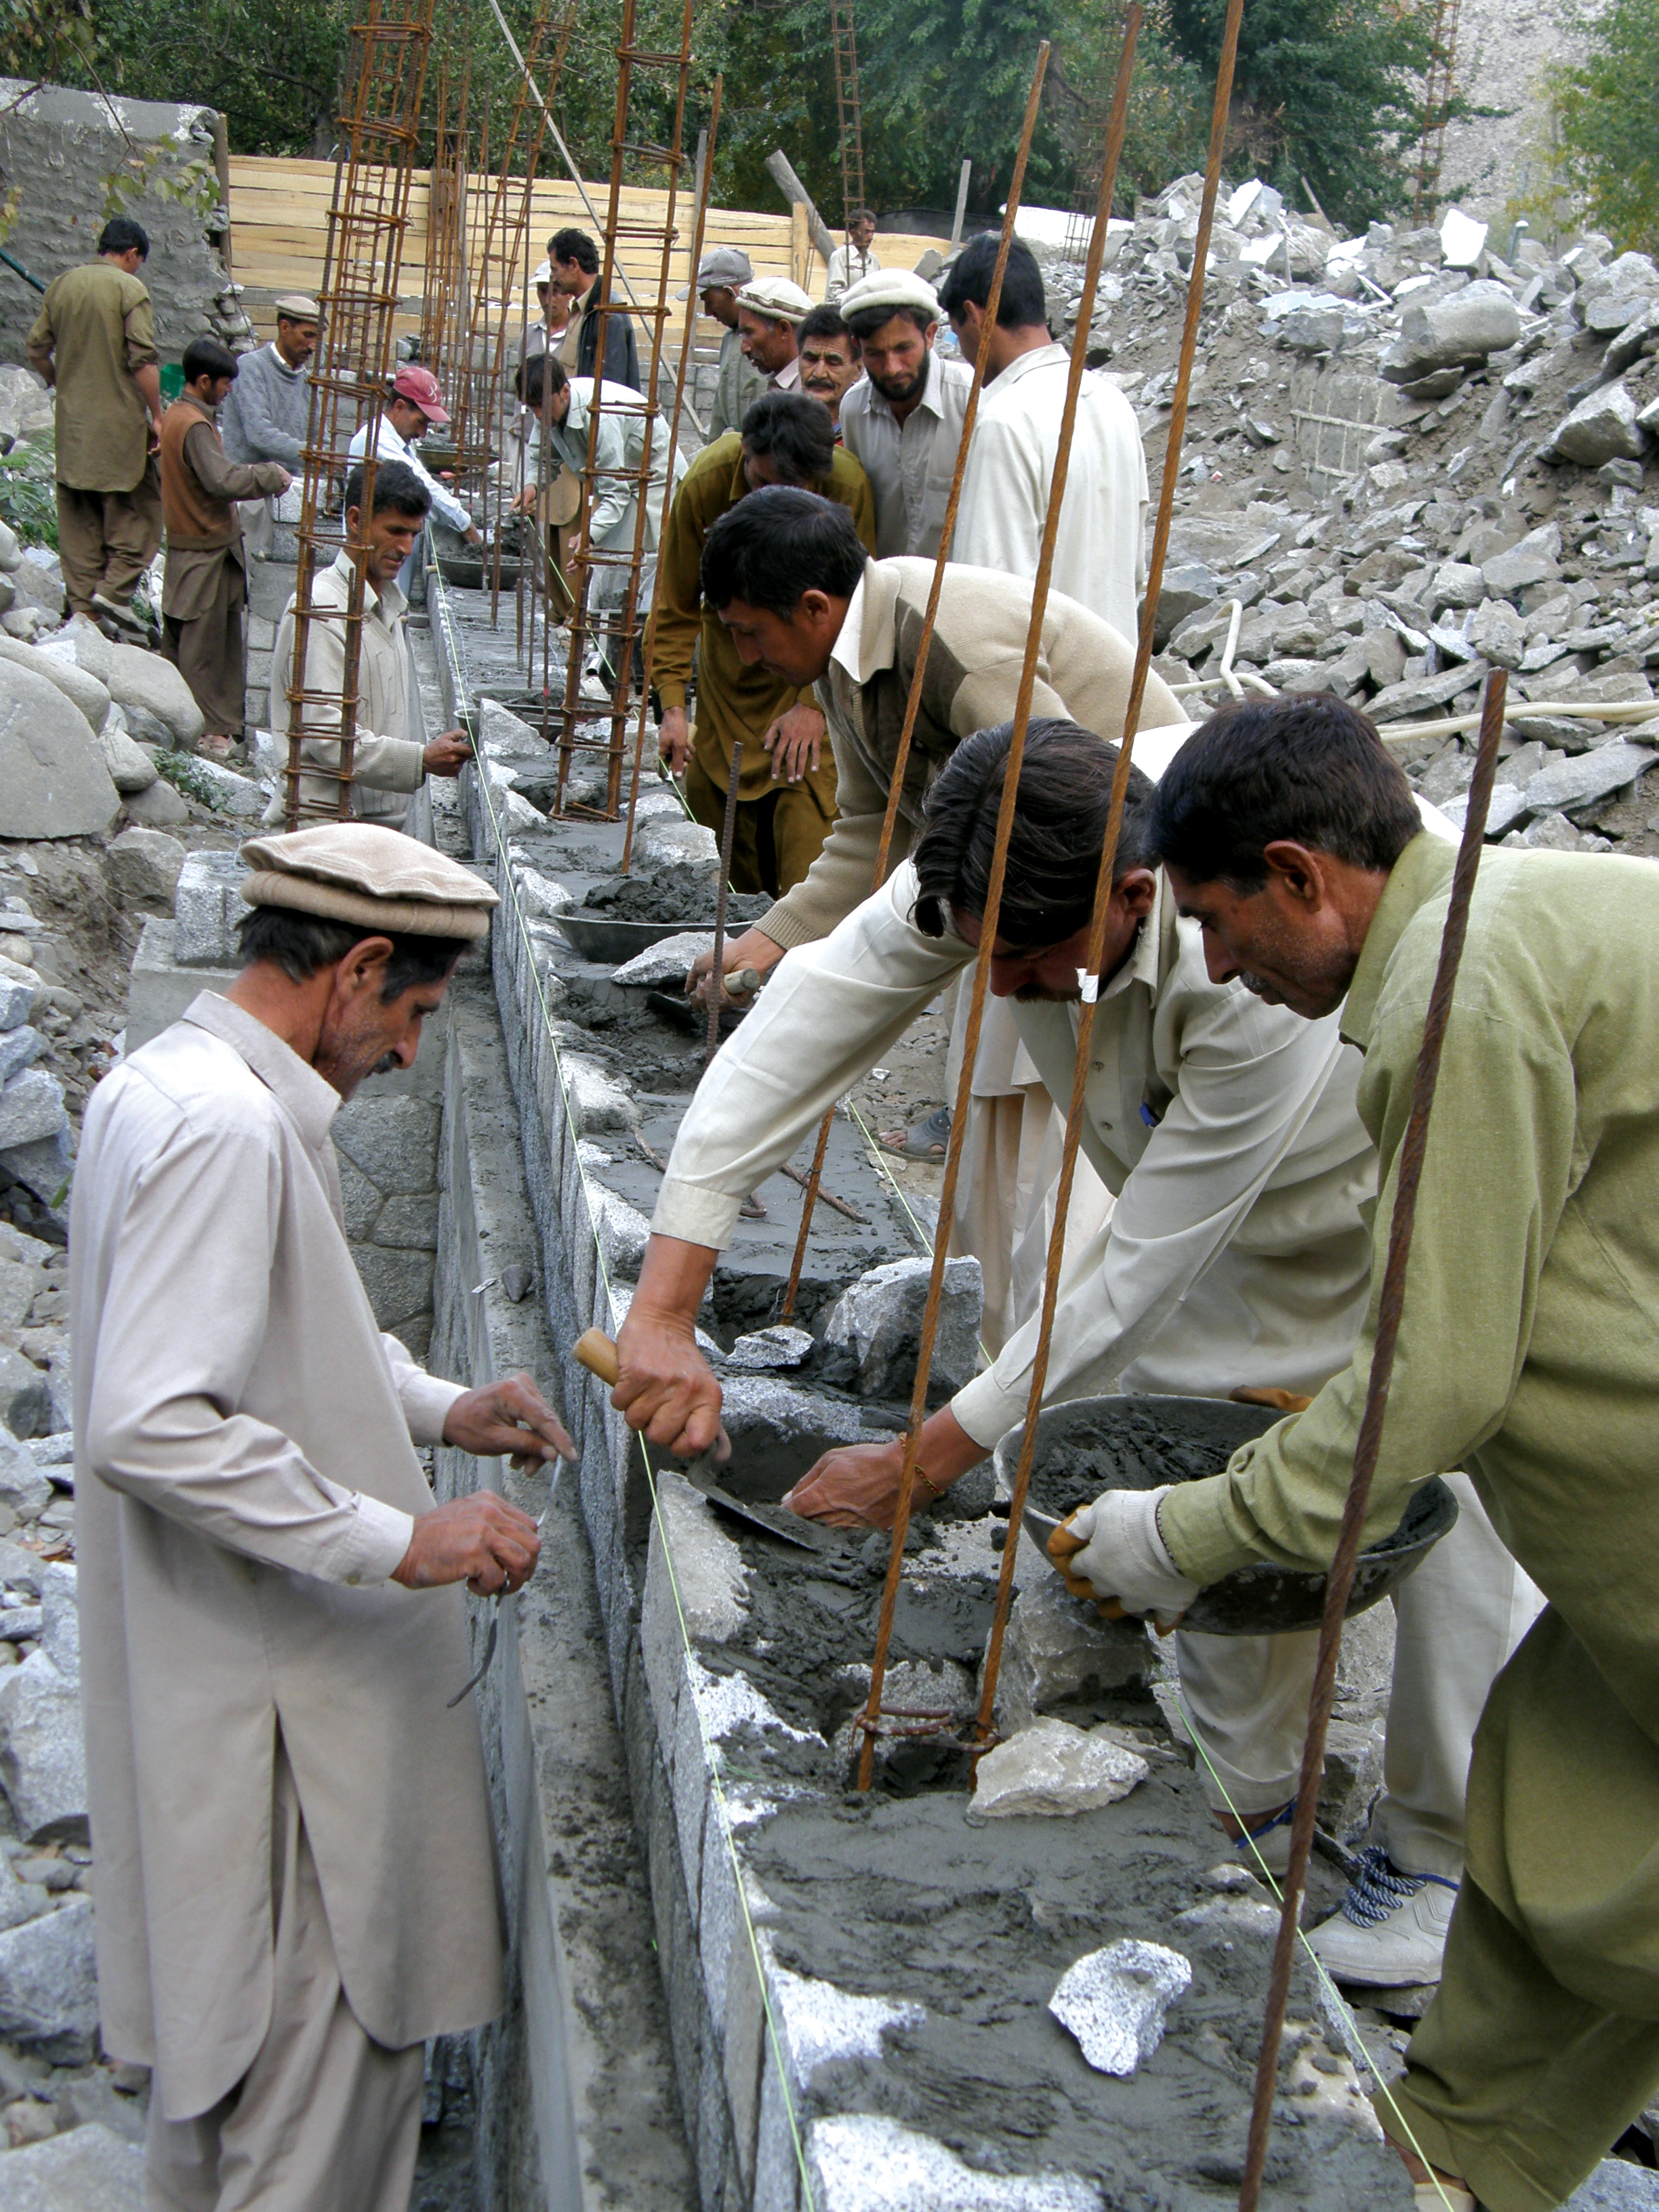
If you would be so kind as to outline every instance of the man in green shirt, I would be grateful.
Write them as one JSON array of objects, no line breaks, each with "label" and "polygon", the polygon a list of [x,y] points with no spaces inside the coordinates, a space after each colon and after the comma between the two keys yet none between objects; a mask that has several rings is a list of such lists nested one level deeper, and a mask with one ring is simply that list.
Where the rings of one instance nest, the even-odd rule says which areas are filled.
[{"label": "man in green shirt", "polygon": [[[1392,1387],[1365,1540],[1396,1526],[1413,1486],[1440,1468],[1466,1468],[1510,1551],[1542,1588],[1549,1604],[1493,1687],[1476,1739],[1468,1796],[1467,1871],[1449,1929],[1440,1994],[1412,2043],[1405,2079],[1377,2114],[1414,2172],[1419,2203],[1538,2212],[1559,2205],[1650,2102],[1659,2082],[1659,870],[1641,860],[1488,851],[1478,875],[1430,1129]],[[1349,1364],[1300,1413],[1237,1454],[1224,1474],[1162,1493],[1109,1493],[1078,1518],[1073,1583],[1168,1618],[1206,1583],[1261,1559],[1305,1569],[1334,1554],[1373,1353],[1375,1310],[1415,1070],[1455,855],[1421,830],[1408,785],[1365,718],[1323,694],[1225,708],[1188,742],[1163,775],[1151,833],[1182,909],[1203,926],[1209,972],[1313,1019],[1342,1007],[1342,1032],[1365,1054],[1357,1106],[1380,1152],[1371,1310]]]},{"label": "man in green shirt", "polygon": [[[734,741],[743,743],[731,882],[734,890],[779,896],[803,880],[823,847],[836,814],[836,769],[812,687],[783,680],[751,659],[745,660],[702,592],[700,563],[713,525],[757,487],[781,484],[807,489],[849,510],[862,546],[874,552],[875,513],[872,490],[859,462],[836,445],[828,410],[800,392],[764,392],[744,416],[742,432],[720,437],[698,453],[675,494],[659,553],[651,680],[662,702],[659,750],[673,772],[684,775],[687,803],[696,818],[718,833],[722,827]],[[687,698],[696,657],[696,723],[688,720]]]},{"label": "man in green shirt", "polygon": [[64,271],[49,287],[26,344],[29,362],[56,391],[55,453],[60,558],[70,611],[130,632],[147,633],[131,609],[132,594],[161,544],[162,513],[156,453],[163,410],[150,299],[137,272],[149,253],[148,234],[137,222],[118,216],[103,226],[95,262]]}]

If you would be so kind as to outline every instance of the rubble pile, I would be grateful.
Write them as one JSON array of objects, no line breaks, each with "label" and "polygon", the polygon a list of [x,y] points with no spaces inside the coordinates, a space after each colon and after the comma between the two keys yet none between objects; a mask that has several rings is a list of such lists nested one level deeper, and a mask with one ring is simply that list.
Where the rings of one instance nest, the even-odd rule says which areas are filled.
[{"label": "rubble pile", "polygon": [[[1223,197],[1212,240],[1158,636],[1166,678],[1225,697],[1223,663],[1247,689],[1329,690],[1365,708],[1398,744],[1397,755],[1425,795],[1453,812],[1473,774],[1473,733],[1431,727],[1474,713],[1489,667],[1509,670],[1511,720],[1488,836],[1563,849],[1659,853],[1643,779],[1659,755],[1659,708],[1644,716],[1659,657],[1659,490],[1644,468],[1659,445],[1659,266],[1591,233],[1556,252],[1516,228],[1501,258],[1486,228],[1452,209],[1433,229],[1376,225],[1357,240],[1291,214],[1271,189],[1253,179]],[[1112,234],[1089,339],[1089,359],[1135,406],[1155,473],[1167,424],[1203,180],[1182,178]],[[1075,330],[1083,270],[1051,255],[1045,269],[1053,325],[1068,340]],[[1609,721],[1568,711],[1610,702],[1627,710]]]}]

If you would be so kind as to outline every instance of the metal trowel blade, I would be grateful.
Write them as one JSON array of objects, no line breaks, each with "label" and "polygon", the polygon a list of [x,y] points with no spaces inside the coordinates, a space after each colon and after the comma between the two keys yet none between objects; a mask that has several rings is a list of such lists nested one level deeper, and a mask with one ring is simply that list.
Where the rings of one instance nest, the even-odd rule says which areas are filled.
[{"label": "metal trowel blade", "polygon": [[701,1462],[695,1462],[685,1470],[687,1480],[713,1505],[755,1528],[802,1548],[823,1553],[841,1551],[842,1545],[836,1532],[823,1528],[783,1507],[742,1500],[726,1490]]}]

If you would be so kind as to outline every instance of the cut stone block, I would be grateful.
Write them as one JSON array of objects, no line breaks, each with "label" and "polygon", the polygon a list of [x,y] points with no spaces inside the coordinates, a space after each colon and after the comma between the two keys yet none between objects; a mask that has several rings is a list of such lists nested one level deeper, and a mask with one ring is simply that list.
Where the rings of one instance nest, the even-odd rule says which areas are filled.
[{"label": "cut stone block", "polygon": [[29,1066],[0,1089],[0,1149],[25,1145],[52,1136],[64,1125],[65,1115],[62,1086],[46,1069]]},{"label": "cut stone block", "polygon": [[186,848],[179,841],[159,830],[134,826],[119,835],[108,848],[108,867],[118,890],[130,900],[158,903],[170,908],[187,855]]},{"label": "cut stone block", "polygon": [[27,1023],[40,987],[38,976],[31,970],[21,969],[15,963],[7,963],[11,972],[0,971],[0,1032],[10,1031]]},{"label": "cut stone block", "polygon": [[1085,1730],[1056,1718],[1041,1718],[1003,1741],[979,1763],[969,1809],[982,1819],[1029,1814],[1069,1815],[1109,1805],[1128,1795],[1151,1772],[1146,1760],[1124,1745],[1109,1726]]},{"label": "cut stone block", "polygon": [[1077,2039],[1087,2063],[1098,2071],[1127,2078],[1154,2054],[1162,2040],[1168,2010],[1191,1984],[1191,1962],[1166,1946],[1127,1938],[1081,1957],[1060,1978],[1048,2008]]},{"label": "cut stone block", "polygon": [[360,1097],[347,1103],[336,1116],[331,1131],[335,1146],[383,1194],[416,1194],[432,1190],[435,1186],[439,1111],[435,1105],[418,1098],[396,1097]]},{"label": "cut stone block", "polygon": [[0,660],[0,838],[49,839],[103,834],[113,821],[121,802],[88,720],[52,681],[29,669]]},{"label": "cut stone block", "polygon": [[715,933],[711,929],[684,931],[662,939],[613,970],[611,981],[628,988],[678,988],[693,962],[702,954],[712,953]]},{"label": "cut stone block", "polygon": [[995,1721],[1005,1735],[1026,1726],[1045,1709],[1144,1680],[1151,1669],[1146,1630],[1139,1620],[1105,1620],[1093,1608],[1073,1598],[1045,1559],[1039,1558],[1023,1531],[1018,1540],[1027,1549],[1031,1571],[1022,1559],[1019,1592],[1010,1614],[997,1690]]},{"label": "cut stone block", "polygon": [[236,853],[211,851],[190,853],[182,866],[174,895],[176,925],[173,951],[175,961],[181,966],[239,969],[242,964],[237,933],[240,921],[251,910],[240,896],[240,886],[248,871]]},{"label": "cut stone block", "polygon": [[[913,1388],[920,1350],[921,1331],[933,1262],[920,1256],[893,1261],[869,1271],[842,1294],[830,1316],[823,1334],[826,1348],[844,1348],[856,1363],[856,1387],[866,1395],[880,1397],[907,1396]],[[984,1297],[978,1261],[961,1256],[947,1261],[930,1376],[930,1390],[952,1394],[969,1381],[978,1367],[978,1335]]]}]

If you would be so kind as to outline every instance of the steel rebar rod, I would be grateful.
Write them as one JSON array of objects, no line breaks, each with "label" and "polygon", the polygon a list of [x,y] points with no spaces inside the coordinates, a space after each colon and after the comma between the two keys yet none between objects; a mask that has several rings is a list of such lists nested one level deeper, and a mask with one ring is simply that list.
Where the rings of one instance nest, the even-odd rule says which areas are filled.
[{"label": "steel rebar rod", "polygon": [[[1042,41],[1039,47],[1005,208],[1003,227],[990,283],[954,467],[896,753],[872,883],[872,894],[884,880],[922,695],[924,680],[960,498],[1010,252],[1050,52],[1049,42]],[[834,1109],[825,1115],[803,1207],[781,1318],[790,1319],[804,1262]]]},{"label": "steel rebar rod", "polygon": [[[1043,1395],[1065,1246],[1067,1218],[1092,1060],[1092,1033],[1119,840],[1145,674],[1138,690],[1133,686],[1115,767],[1106,830],[1091,910],[1087,973],[1097,979],[1097,990],[1080,1006],[1073,1076],[1022,1444],[1016,1476],[975,1725],[975,1741],[988,1748],[993,1735],[995,1698],[1008,1615],[1012,1606],[1018,1537]],[[1127,106],[1142,11],[1137,4],[1129,10],[1109,117],[1103,169],[1073,340],[1068,396],[1073,402],[1085,363],[1090,325],[1109,233],[1111,206],[1127,126]],[[1149,664],[1164,562],[1162,551],[1155,549],[1155,564],[1149,574],[1136,660]],[[1201,300],[1207,225],[1201,211],[1191,286]],[[1205,209],[1212,213],[1219,172],[1219,140],[1212,142]],[[1192,371],[1195,344],[1188,343],[1181,357],[1176,388],[1183,394]],[[1180,447],[1172,444],[1164,463],[1168,479]],[[1196,316],[1190,319],[1195,343]]]},{"label": "steel rebar rod", "polygon": [[872,1659],[871,1688],[860,1724],[863,1738],[857,1782],[861,1791],[869,1789],[881,1714],[881,1692],[898,1595],[932,1364],[977,1054],[1042,636],[1081,386],[1083,349],[1075,351],[1057,438],[1020,678],[1014,709],[983,915],[978,917],[977,954],[963,1041],[963,1061],[945,1167],[929,1288],[922,1319],[916,1375],[908,1419],[891,1543]]},{"label": "steel rebar rod", "polygon": [[1386,1414],[1404,1306],[1407,1276],[1431,1113],[1496,773],[1508,677],[1497,667],[1488,677],[1480,742],[1433,987],[1428,1002],[1407,1127],[1397,1158],[1395,1189],[1369,1381],[1336,1549],[1328,1573],[1309,1717],[1259,2059],[1239,2212],[1257,2212],[1270,2135],[1279,2053],[1340,1650],[1343,1622],[1358,1562]]}]

